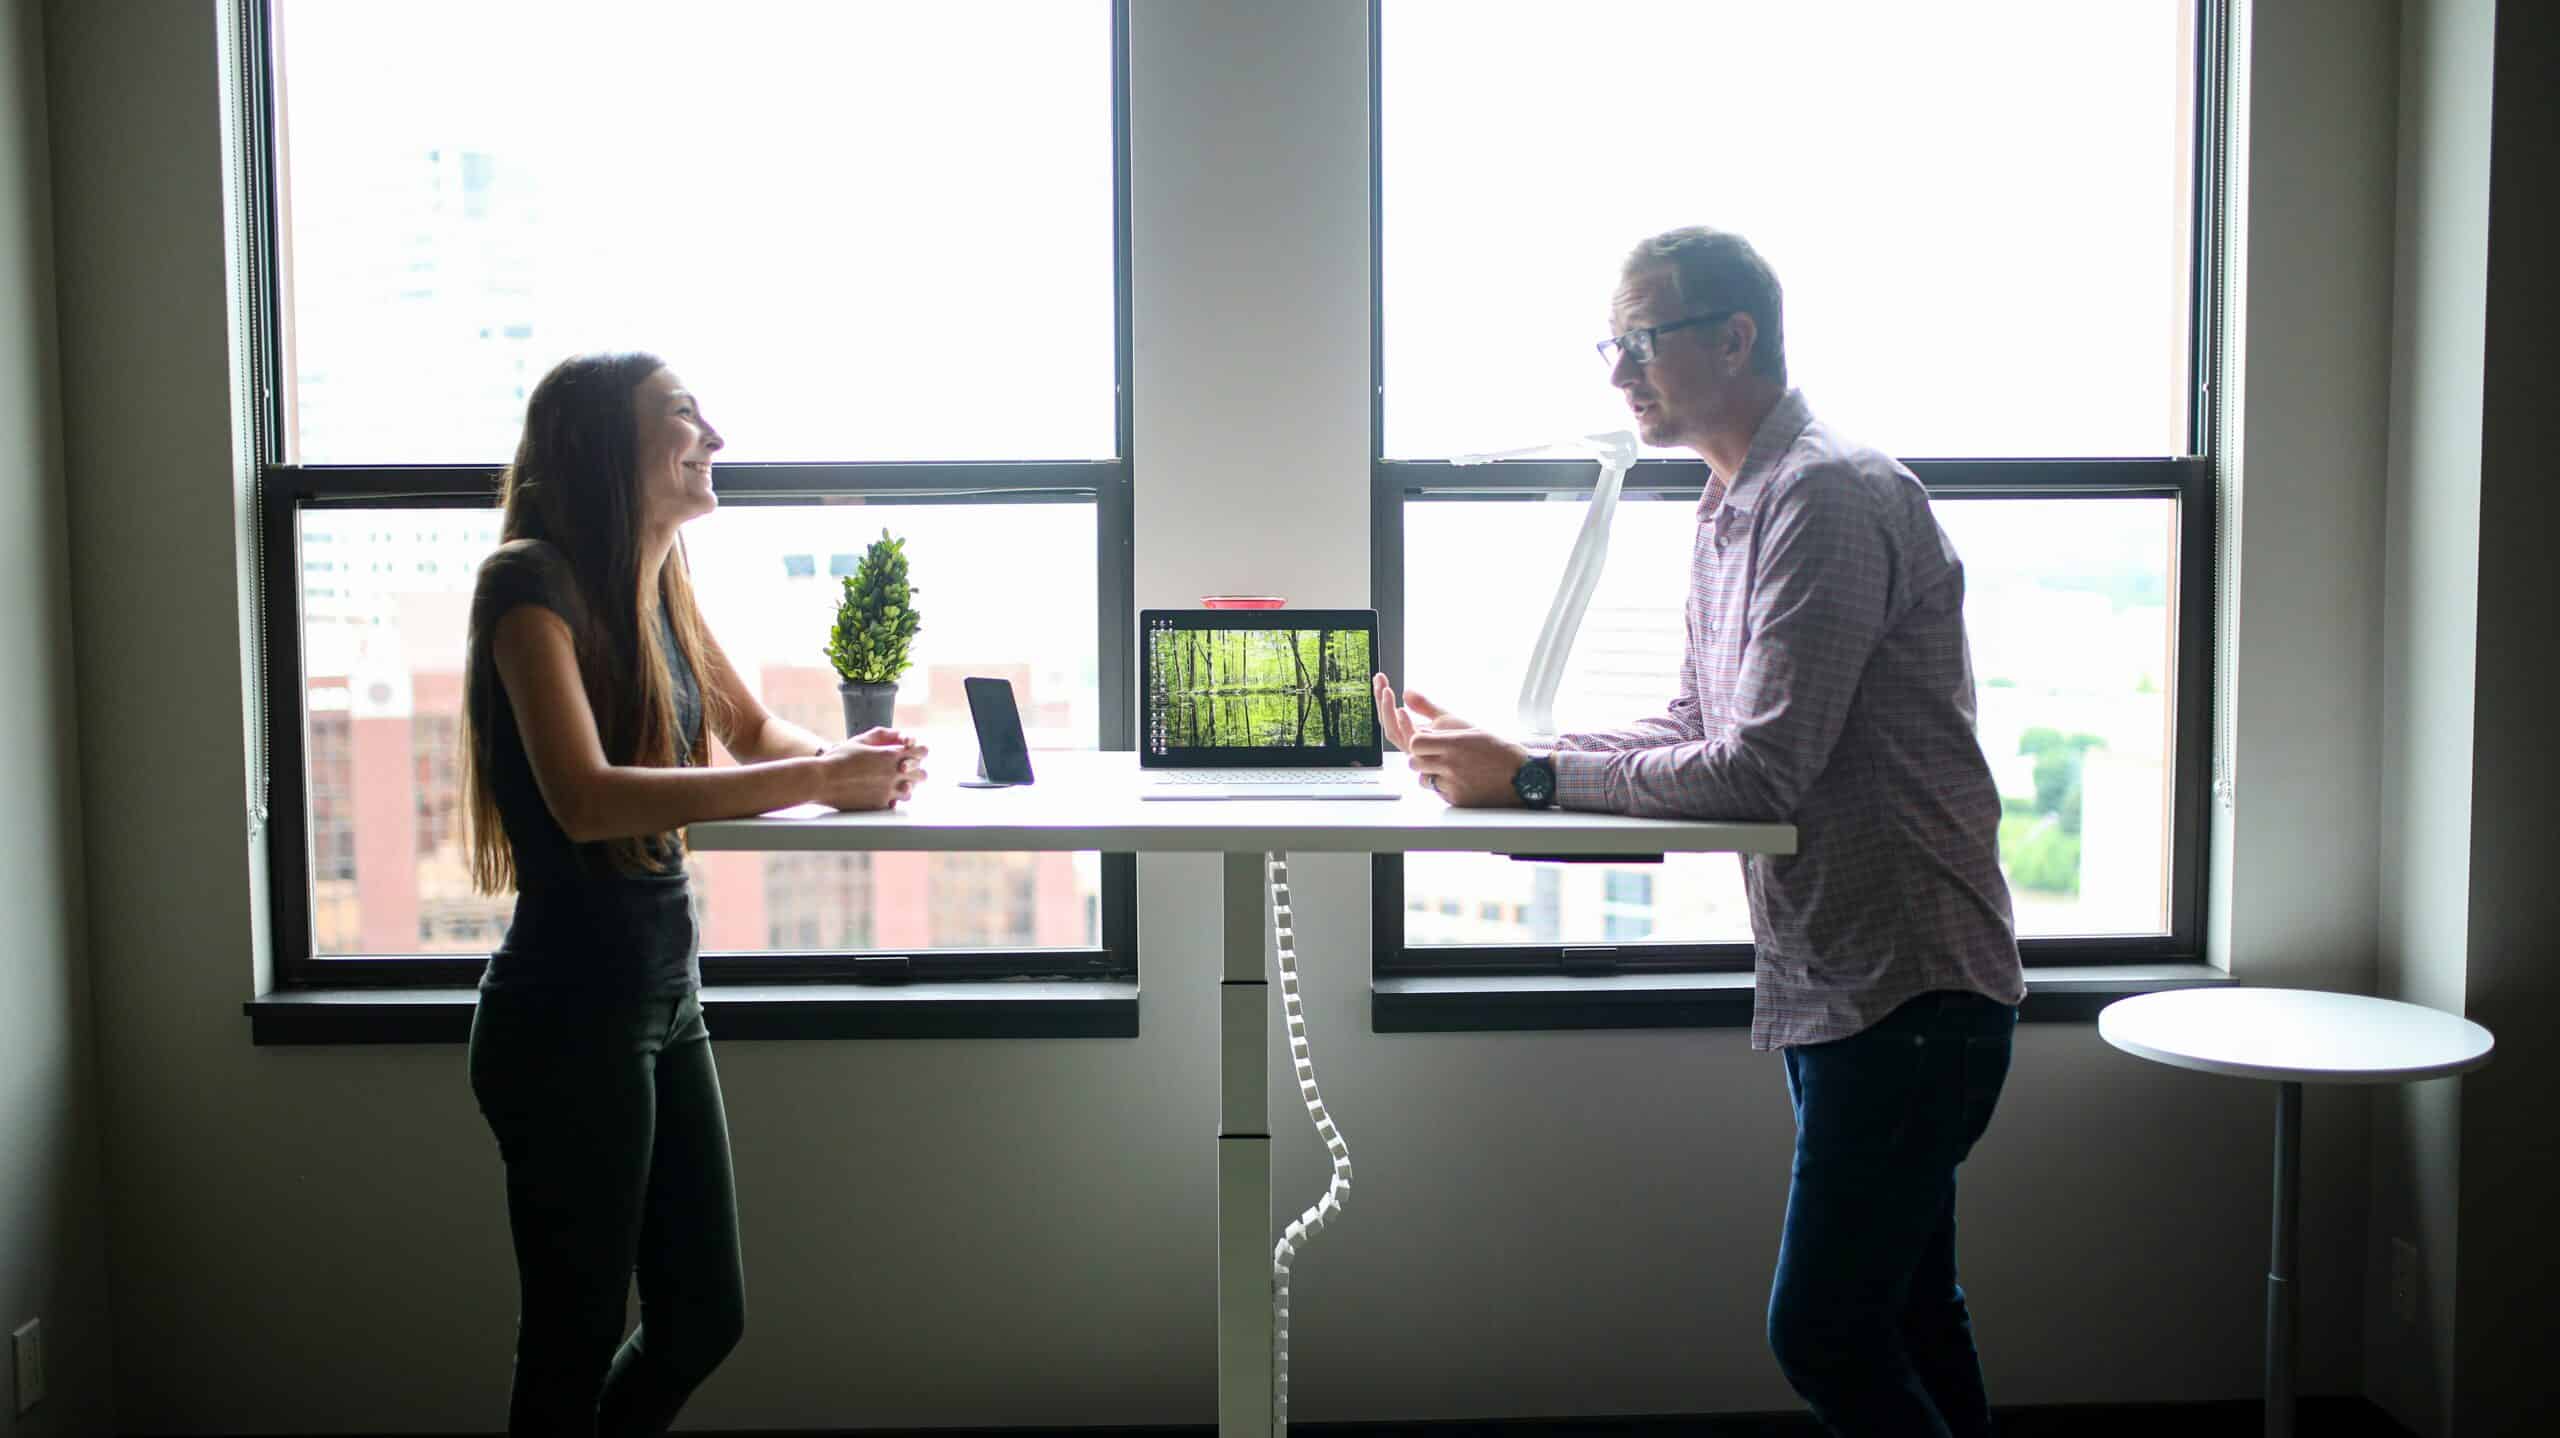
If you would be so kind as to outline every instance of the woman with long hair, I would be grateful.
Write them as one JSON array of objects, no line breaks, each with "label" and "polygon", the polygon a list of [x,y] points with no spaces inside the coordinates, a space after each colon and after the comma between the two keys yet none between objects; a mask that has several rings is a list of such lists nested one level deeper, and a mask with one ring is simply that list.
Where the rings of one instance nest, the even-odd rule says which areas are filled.
[{"label": "woman with long hair", "polygon": [[[684,825],[814,801],[842,809],[890,808],[923,779],[924,747],[886,728],[833,744],[766,711],[702,623],[677,529],[716,507],[711,458],[724,442],[676,376],[649,354],[597,354],[563,360],[533,390],[517,455],[502,479],[503,543],[479,570],[469,624],[464,778],[473,880],[484,892],[516,894],[513,919],[482,980],[469,1048],[470,1084],[501,1149],[521,1298],[509,1432],[551,1434],[660,1434],[741,1334],[744,1292],[726,1117],[699,1001],[698,929],[681,834]],[[624,1339],[625,1295],[637,1272],[641,1325]],[[739,763],[707,768],[706,728]]]}]

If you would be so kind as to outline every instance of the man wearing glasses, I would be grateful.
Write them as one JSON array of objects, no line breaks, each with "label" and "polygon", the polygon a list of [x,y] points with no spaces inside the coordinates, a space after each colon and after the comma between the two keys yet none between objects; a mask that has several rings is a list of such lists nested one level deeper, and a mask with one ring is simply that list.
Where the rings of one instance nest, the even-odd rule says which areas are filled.
[{"label": "man wearing glasses", "polygon": [[1768,1337],[1785,1376],[1835,1434],[1989,1434],[1988,1406],[1955,1257],[1955,1170],[1985,1130],[2006,1075],[2023,983],[2009,894],[1996,854],[2000,801],[1977,738],[1961,564],[1909,470],[1823,426],[1787,381],[1780,284],[1741,236],[1690,227],[1645,240],[1625,261],[1601,354],[1647,445],[1690,449],[1708,465],[1691,565],[1683,677],[1666,713],[1626,729],[1566,735],[1538,754],[1374,680],[1382,726],[1428,784],[1455,806],[1527,805],[1662,817],[1792,822],[1800,834],[1794,857],[1743,857],[1755,945],[1754,1048],[1781,1050],[1797,1124],[1790,1191],[1768,1314]]}]

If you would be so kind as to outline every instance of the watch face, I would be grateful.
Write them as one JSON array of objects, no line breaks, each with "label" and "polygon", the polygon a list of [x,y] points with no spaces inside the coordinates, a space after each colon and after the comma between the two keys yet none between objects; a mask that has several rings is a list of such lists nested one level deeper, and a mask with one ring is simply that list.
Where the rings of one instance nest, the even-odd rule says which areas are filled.
[{"label": "watch face", "polygon": [[1543,803],[1550,797],[1553,787],[1553,775],[1546,765],[1533,761],[1523,767],[1516,777],[1515,786],[1524,801],[1533,804]]}]

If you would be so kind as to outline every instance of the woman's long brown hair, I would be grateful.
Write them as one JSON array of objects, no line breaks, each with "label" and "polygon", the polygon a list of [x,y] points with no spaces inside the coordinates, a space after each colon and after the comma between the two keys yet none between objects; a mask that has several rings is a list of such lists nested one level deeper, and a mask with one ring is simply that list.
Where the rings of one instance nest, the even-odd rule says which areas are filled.
[{"label": "woman's long brown hair", "polygon": [[[581,603],[572,624],[581,681],[609,764],[671,767],[679,763],[673,687],[657,618],[663,608],[679,650],[697,678],[704,718],[720,727],[721,689],[707,668],[705,634],[680,539],[666,559],[653,592],[643,592],[635,390],[664,365],[656,356],[636,352],[579,355],[560,362],[537,384],[528,401],[525,428],[513,461],[501,477],[502,544],[527,539],[546,541],[565,557]],[[463,782],[470,873],[475,889],[490,894],[513,891],[520,876],[490,785],[490,725],[506,701],[492,665],[478,662],[494,635],[471,635],[464,696]],[[666,873],[682,865],[681,837],[671,834],[600,841],[615,870],[627,873]],[[704,740],[699,727],[684,739],[699,754]]]}]

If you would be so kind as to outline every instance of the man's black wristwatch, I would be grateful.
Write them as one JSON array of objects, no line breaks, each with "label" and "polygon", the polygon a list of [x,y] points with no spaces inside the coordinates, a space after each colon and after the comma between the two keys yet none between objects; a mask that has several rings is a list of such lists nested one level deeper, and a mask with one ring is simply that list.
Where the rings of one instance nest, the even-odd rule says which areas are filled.
[{"label": "man's black wristwatch", "polygon": [[1516,795],[1527,808],[1544,809],[1554,806],[1556,790],[1556,775],[1550,756],[1533,753],[1513,775],[1512,785]]}]

